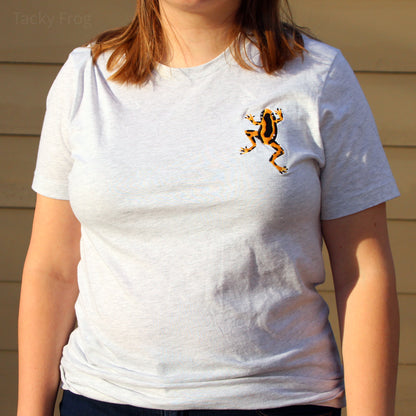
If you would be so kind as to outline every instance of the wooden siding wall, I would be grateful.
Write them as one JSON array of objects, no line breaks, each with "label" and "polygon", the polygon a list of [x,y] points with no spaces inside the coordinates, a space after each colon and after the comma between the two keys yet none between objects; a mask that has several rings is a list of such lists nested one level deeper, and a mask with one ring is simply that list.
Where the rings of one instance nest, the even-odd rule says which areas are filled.
[{"label": "wooden siding wall", "polygon": [[[0,40],[0,323],[0,414],[5,416],[15,415],[17,375],[17,313],[22,265],[29,240],[34,202],[34,195],[30,188],[45,105],[46,94],[55,75],[71,50],[102,30],[124,24],[129,21],[134,9],[134,2],[120,3],[108,0],[72,1],[55,0],[21,1],[3,0],[0,5],[0,25],[2,33]],[[355,70],[374,112],[389,161],[402,193],[401,198],[388,204],[389,227],[393,252],[396,264],[402,321],[397,416],[416,415],[416,338],[414,320],[416,313],[416,257],[414,253],[416,237],[416,118],[414,114],[416,107],[416,24],[416,2],[412,0],[352,0],[348,1],[320,0],[297,0],[292,2],[295,19],[302,25],[310,27],[321,39],[341,49]],[[330,277],[320,290],[332,309],[332,322],[337,333],[334,296]]]}]

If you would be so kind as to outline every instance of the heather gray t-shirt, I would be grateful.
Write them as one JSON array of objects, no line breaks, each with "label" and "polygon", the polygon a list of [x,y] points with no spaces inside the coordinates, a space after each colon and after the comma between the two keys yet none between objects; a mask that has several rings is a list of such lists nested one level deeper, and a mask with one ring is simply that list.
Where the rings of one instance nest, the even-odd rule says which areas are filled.
[{"label": "heather gray t-shirt", "polygon": [[[320,221],[350,215],[399,195],[385,157],[369,107],[353,73],[338,50],[306,38],[306,55],[289,63],[276,76],[240,68],[228,51],[203,66],[181,69],[159,67],[152,82],[143,87],[123,85],[107,80],[110,74],[105,68],[108,53],[101,56],[94,67],[88,46],[74,49],[50,89],[33,186],[34,191],[52,198],[68,199],[82,227],[81,259],[77,272],[80,292],[76,305],[78,324],[64,350],[61,365],[63,388],[99,400],[167,410],[236,408],[251,409],[301,404],[344,405],[342,371],[328,317],[328,308],[314,287],[324,281]],[[250,46],[249,53],[258,62],[257,50]]]}]

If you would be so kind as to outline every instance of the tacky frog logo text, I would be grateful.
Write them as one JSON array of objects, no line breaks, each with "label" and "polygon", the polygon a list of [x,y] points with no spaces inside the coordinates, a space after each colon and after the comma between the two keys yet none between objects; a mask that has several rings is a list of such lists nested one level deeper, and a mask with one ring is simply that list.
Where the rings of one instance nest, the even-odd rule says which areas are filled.
[{"label": "tacky frog logo text", "polygon": [[254,126],[259,126],[258,130],[245,130],[245,133],[253,145],[249,147],[242,147],[240,150],[240,154],[244,154],[253,150],[256,146],[256,139],[260,140],[263,143],[272,147],[275,151],[272,155],[269,160],[272,164],[282,174],[286,173],[288,170],[286,166],[279,166],[275,161],[278,157],[283,155],[284,151],[280,145],[276,142],[277,132],[278,134],[277,124],[283,121],[282,109],[276,109],[275,113],[271,109],[265,108],[260,115],[260,121],[256,121],[253,115],[249,114],[245,116]]}]

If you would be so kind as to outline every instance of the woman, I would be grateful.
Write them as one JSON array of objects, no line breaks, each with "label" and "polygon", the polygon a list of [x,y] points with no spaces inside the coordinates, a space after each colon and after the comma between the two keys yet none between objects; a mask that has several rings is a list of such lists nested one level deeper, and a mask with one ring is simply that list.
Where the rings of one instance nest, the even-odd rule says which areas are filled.
[{"label": "woman", "polygon": [[64,392],[61,415],[274,415],[337,415],[344,404],[343,374],[328,318],[327,306],[314,288],[324,280],[321,244],[323,235],[330,254],[342,337],[346,398],[349,416],[369,415],[392,416],[397,362],[398,316],[394,273],[386,228],[385,201],[398,195],[367,104],[350,67],[338,51],[306,36],[294,24],[282,24],[282,1],[196,0],[138,0],[136,17],[129,27],[108,32],[70,54],[49,92],[33,188],[38,193],[32,237],[24,269],[19,324],[20,379],[18,416],[51,415],[60,376]]}]

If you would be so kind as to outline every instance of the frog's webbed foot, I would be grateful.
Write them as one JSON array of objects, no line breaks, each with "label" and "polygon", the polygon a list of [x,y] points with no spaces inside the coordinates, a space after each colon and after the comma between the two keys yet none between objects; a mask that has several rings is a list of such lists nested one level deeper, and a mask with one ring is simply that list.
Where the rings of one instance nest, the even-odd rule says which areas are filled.
[{"label": "frog's webbed foot", "polygon": [[249,152],[256,146],[251,146],[249,149],[246,145],[245,147],[241,147],[240,150],[240,154],[244,154]]},{"label": "frog's webbed foot", "polygon": [[281,167],[275,164],[274,165],[276,166],[280,173],[281,174],[287,173],[288,170],[286,166]]},{"label": "frog's webbed foot", "polygon": [[253,124],[255,120],[254,121],[254,116],[251,114],[249,114],[245,116],[245,119],[247,119],[251,121]]},{"label": "frog's webbed foot", "polygon": [[278,123],[282,121],[283,121],[284,117],[283,119],[283,113],[281,109],[277,108],[275,114],[276,112],[277,117],[276,122]]}]

